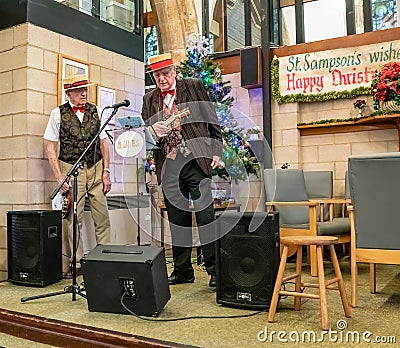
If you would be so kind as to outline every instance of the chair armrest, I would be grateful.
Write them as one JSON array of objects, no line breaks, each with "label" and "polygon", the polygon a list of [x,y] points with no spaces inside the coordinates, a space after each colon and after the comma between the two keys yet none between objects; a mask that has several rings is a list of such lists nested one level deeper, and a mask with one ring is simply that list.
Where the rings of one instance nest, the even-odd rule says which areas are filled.
[{"label": "chair armrest", "polygon": [[290,202],[278,201],[275,201],[271,202],[266,202],[267,207],[268,206],[271,205],[276,206],[280,205],[282,206],[286,205],[287,206],[303,206],[314,207],[318,205],[318,202],[314,201],[294,201]]},{"label": "chair armrest", "polygon": [[317,217],[316,210],[317,205],[318,207],[318,202],[316,201],[275,201],[271,202],[266,202],[266,206],[279,206],[304,207],[308,207],[309,213],[309,221],[310,225],[314,226],[314,230],[315,230],[316,222],[316,215]]},{"label": "chair armrest", "polygon": [[[334,215],[334,205],[337,204],[342,204],[342,217],[344,217],[345,207],[346,205],[351,204],[351,200],[347,198],[322,198],[318,199],[311,199],[309,200],[316,201],[320,205],[321,213],[322,215],[323,209],[326,203],[329,207],[329,221],[333,221]],[[322,218],[321,221],[323,221]]]},{"label": "chair armrest", "polygon": [[346,198],[320,198],[318,199],[310,199],[310,201],[316,202],[319,204],[350,204],[351,202],[351,200]]}]

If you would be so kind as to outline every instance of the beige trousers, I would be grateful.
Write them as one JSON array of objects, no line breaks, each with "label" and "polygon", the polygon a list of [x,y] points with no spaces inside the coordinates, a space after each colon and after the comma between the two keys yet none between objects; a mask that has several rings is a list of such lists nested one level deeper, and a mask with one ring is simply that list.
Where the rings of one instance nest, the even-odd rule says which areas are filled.
[{"label": "beige trousers", "polygon": [[[77,267],[80,267],[79,262],[83,255],[83,248],[81,232],[83,231],[82,227],[85,199],[87,193],[91,209],[91,215],[94,223],[96,240],[97,244],[108,244],[110,241],[110,222],[106,197],[103,193],[103,184],[102,180],[103,170],[102,162],[101,160],[89,169],[85,163],[84,167],[79,169],[79,174],[77,178],[78,189],[77,218],[78,222],[76,239],[77,243],[76,252]],[[68,272],[73,254],[73,208],[68,217],[63,220],[63,241],[62,245],[63,263],[63,272]],[[64,162],[60,161],[60,168],[64,176],[71,169],[72,165]],[[70,184],[72,194],[72,187],[74,178],[72,175]]]}]

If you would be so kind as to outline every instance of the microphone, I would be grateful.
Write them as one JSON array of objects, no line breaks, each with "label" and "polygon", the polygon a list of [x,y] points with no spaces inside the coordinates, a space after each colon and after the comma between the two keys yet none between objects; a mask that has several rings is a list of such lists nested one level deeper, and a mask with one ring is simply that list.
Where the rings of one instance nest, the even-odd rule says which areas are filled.
[{"label": "microphone", "polygon": [[114,104],[110,106],[109,106],[104,107],[107,109],[108,108],[113,108],[115,109],[121,107],[128,107],[130,105],[130,101],[127,99],[124,100],[124,101]]}]

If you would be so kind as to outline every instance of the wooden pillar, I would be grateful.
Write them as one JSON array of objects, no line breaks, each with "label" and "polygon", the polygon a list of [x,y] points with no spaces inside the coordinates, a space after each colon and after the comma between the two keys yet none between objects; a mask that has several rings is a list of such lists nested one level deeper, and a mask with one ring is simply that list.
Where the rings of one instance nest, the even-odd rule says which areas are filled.
[{"label": "wooden pillar", "polygon": [[199,33],[198,17],[195,6],[194,0],[150,0],[151,5],[157,29],[160,51],[160,53],[171,52],[175,62],[179,62],[185,59],[186,55],[186,36],[195,33]]}]

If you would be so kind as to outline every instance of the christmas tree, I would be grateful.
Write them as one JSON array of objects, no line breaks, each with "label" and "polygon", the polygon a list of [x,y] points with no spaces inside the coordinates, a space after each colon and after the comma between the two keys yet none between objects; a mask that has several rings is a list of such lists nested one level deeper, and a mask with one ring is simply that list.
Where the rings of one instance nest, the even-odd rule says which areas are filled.
[{"label": "christmas tree", "polygon": [[194,34],[187,37],[187,50],[186,59],[177,66],[177,70],[179,78],[198,78],[202,80],[209,95],[211,100],[215,105],[216,110],[221,127],[223,138],[223,152],[221,160],[224,164],[213,171],[213,175],[217,175],[227,180],[246,180],[249,174],[254,174],[258,176],[259,170],[259,165],[256,158],[252,152],[247,141],[247,135],[243,128],[240,128],[231,111],[233,99],[230,95],[231,89],[230,82],[222,80],[220,65],[212,60],[210,52],[209,40],[198,34]]}]

